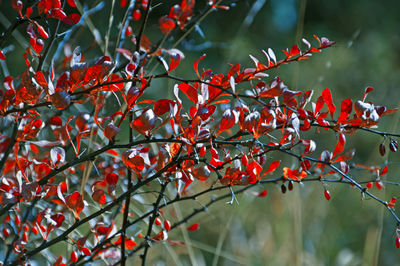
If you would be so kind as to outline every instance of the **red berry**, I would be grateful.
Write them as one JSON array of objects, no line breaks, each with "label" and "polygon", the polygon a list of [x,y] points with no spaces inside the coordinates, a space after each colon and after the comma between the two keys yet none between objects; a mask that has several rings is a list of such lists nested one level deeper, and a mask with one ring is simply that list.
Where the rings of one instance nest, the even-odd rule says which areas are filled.
[{"label": "red berry", "polygon": [[325,190],[324,193],[325,198],[328,200],[330,200],[331,196],[329,191],[327,190]]},{"label": "red berry", "polygon": [[399,248],[400,248],[400,237],[397,236],[395,242],[396,247]]},{"label": "red berry", "polygon": [[286,193],[287,189],[284,183],[283,185],[282,183],[281,187],[281,191],[284,195]]},{"label": "red berry", "polygon": [[28,236],[27,232],[24,232],[22,236],[22,241],[26,243],[28,242]]},{"label": "red berry", "polygon": [[241,159],[243,165],[246,166],[248,165],[248,159],[246,155],[243,155]]},{"label": "red berry", "polygon": [[86,247],[84,247],[84,249],[83,247],[81,251],[87,256],[90,256],[91,255],[91,251]]},{"label": "red berry", "polygon": [[373,182],[368,182],[366,185],[367,188],[370,189],[373,187]]},{"label": "red berry", "polygon": [[204,146],[200,148],[199,153],[200,157],[204,157],[206,153],[206,147]]},{"label": "red berry", "polygon": [[164,229],[168,231],[171,229],[171,225],[169,221],[167,220],[165,220],[164,223]]},{"label": "red berry", "polygon": [[9,236],[11,231],[9,231],[11,230],[7,228],[3,228],[3,235],[4,237],[8,237]]},{"label": "red berry", "polygon": [[376,186],[379,190],[383,188],[383,184],[382,181],[378,180],[380,181],[376,181],[375,184]]},{"label": "red berry", "polygon": [[73,263],[77,262],[78,258],[78,256],[76,252],[77,251],[72,251],[71,256],[71,260]]},{"label": "red berry", "polygon": [[155,224],[157,225],[161,225],[161,220],[157,217],[155,220]]},{"label": "red berry", "polygon": [[387,203],[388,207],[394,207],[395,205],[395,203],[397,199],[394,197],[392,197],[388,204]]},{"label": "red berry", "polygon": [[141,11],[138,9],[134,10],[134,11],[132,15],[134,20],[136,21],[140,20],[141,16]]},{"label": "red berry", "polygon": [[126,37],[127,35],[127,37],[132,35],[133,31],[131,26],[129,26],[126,28],[125,35]]}]

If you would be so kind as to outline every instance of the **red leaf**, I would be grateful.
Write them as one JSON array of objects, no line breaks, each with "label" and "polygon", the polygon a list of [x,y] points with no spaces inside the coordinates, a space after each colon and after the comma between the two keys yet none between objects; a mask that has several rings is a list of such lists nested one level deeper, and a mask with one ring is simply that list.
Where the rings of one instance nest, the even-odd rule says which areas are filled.
[{"label": "red leaf", "polygon": [[398,108],[392,108],[394,109],[389,109],[384,111],[381,115],[381,117],[387,115],[392,114],[398,111]]},{"label": "red leaf", "polygon": [[346,161],[350,160],[354,157],[355,153],[355,149],[350,149],[350,150],[341,155],[335,160],[334,159],[333,163],[341,161]]},{"label": "red leaf", "polygon": [[67,0],[67,2],[70,6],[75,8],[76,6],[75,0]]},{"label": "red leaf", "polygon": [[131,127],[133,128],[141,134],[145,136],[149,136],[150,132],[155,126],[156,125],[157,119],[153,110],[149,109],[147,110],[146,110],[138,117],[131,123]]},{"label": "red leaf", "polygon": [[56,8],[57,9],[52,9],[51,14],[54,18],[58,19],[66,23],[64,20],[67,19],[67,16],[62,9]]},{"label": "red leaf", "polygon": [[76,219],[79,219],[79,215],[81,211],[82,211],[84,207],[83,197],[79,192],[75,192],[70,195],[66,197],[65,198],[65,202],[68,208],[73,212]]},{"label": "red leaf", "polygon": [[318,97],[316,104],[315,110],[314,111],[314,115],[316,115],[323,107],[325,102],[323,96],[319,96],[321,97]]},{"label": "red leaf", "polygon": [[249,163],[246,168],[246,173],[247,173],[252,176],[257,178],[257,180],[262,169],[262,166],[258,163],[255,161],[253,161]]},{"label": "red leaf", "polygon": [[164,16],[159,19],[159,21],[160,29],[162,33],[166,35],[167,34],[171,32],[175,27],[176,25],[174,21],[170,18],[166,17],[168,16]]},{"label": "red leaf", "polygon": [[192,224],[191,226],[187,227],[187,230],[191,231],[195,231],[199,229],[199,224],[197,223]]},{"label": "red leaf", "polygon": [[322,51],[316,48],[311,48],[310,51],[312,53],[319,53]]},{"label": "red leaf", "polygon": [[352,106],[353,104],[352,99],[346,99],[342,101],[341,106],[341,113],[338,119],[338,123],[346,121],[348,117],[352,110]]},{"label": "red leaf", "polygon": [[200,76],[198,71],[198,67],[199,61],[204,59],[206,55],[207,54],[203,54],[201,57],[196,60],[195,61],[193,64],[194,69],[199,79],[200,79]]},{"label": "red leaf", "polygon": [[41,71],[37,71],[35,74],[35,79],[38,84],[43,87],[47,87],[48,85],[48,84],[45,78],[43,73]]},{"label": "red leaf", "polygon": [[219,132],[221,132],[232,127],[233,126],[238,122],[239,115],[236,111],[229,109],[227,109],[223,114],[221,119]]},{"label": "red leaf", "polygon": [[388,169],[387,165],[386,167],[385,165],[384,167],[380,173],[379,176],[385,175],[387,173]]},{"label": "red leaf", "polygon": [[123,162],[128,168],[133,170],[137,173],[141,172],[144,168],[145,166],[144,159],[139,155],[135,155],[136,151],[133,149],[129,149],[123,153],[121,157]]},{"label": "red leaf", "polygon": [[339,138],[337,143],[333,154],[332,157],[333,158],[337,155],[341,153],[344,149],[344,148],[346,141],[345,135],[342,133],[340,133]]},{"label": "red leaf", "polygon": [[84,255],[89,256],[91,255],[91,251],[86,247],[83,247],[82,250],[81,250]]},{"label": "red leaf", "polygon": [[38,54],[40,54],[44,46],[44,43],[42,39],[40,39],[30,38],[30,43],[34,51]]},{"label": "red leaf", "polygon": [[77,24],[79,22],[80,18],[81,18],[79,14],[75,13],[69,15],[65,17],[62,16],[66,14],[65,13],[60,17],[64,17],[62,18],[58,18],[62,21],[67,24],[72,25],[70,26]]},{"label": "red leaf", "polygon": [[120,128],[119,128],[112,123],[110,123],[105,127],[104,132],[104,136],[108,138],[111,142],[113,140],[116,135],[120,132]]},{"label": "red leaf", "polygon": [[198,96],[197,91],[194,87],[186,83],[182,83],[178,85],[178,88],[185,93],[188,98],[194,103],[197,104],[198,100]]},{"label": "red leaf", "polygon": [[271,162],[271,163],[266,171],[264,172],[263,176],[270,173],[274,172],[276,170],[280,163],[280,160],[278,160]]},{"label": "red leaf", "polygon": [[6,60],[6,58],[2,51],[0,49],[0,60]]},{"label": "red leaf", "polygon": [[263,90],[259,95],[261,97],[272,97],[270,98],[276,97],[282,95],[283,91],[283,89],[279,86],[277,86],[270,89]]},{"label": "red leaf", "polygon": [[60,227],[62,224],[65,218],[65,216],[63,214],[59,213],[57,214],[55,214],[51,216],[51,219],[56,222],[56,227]]},{"label": "red leaf", "polygon": [[112,185],[116,185],[118,181],[118,175],[114,173],[109,173],[106,177],[106,181],[107,183]]},{"label": "red leaf", "polygon": [[128,239],[129,240],[125,240],[125,248],[129,250],[130,250],[134,249],[137,245],[137,244],[134,240]]},{"label": "red leaf", "polygon": [[174,106],[176,103],[174,101],[167,99],[159,99],[154,105],[154,113],[158,116],[160,116],[166,113],[166,112],[170,112],[171,107],[175,107]]},{"label": "red leaf", "polygon": [[207,120],[215,111],[216,110],[216,106],[214,105],[212,105],[207,107],[203,106],[199,108],[197,113],[203,121]]},{"label": "red leaf", "polygon": [[334,104],[333,104],[331,92],[329,88],[327,88],[322,91],[322,96],[324,100],[328,107],[330,115],[333,120],[333,115],[335,111],[336,108]]},{"label": "red leaf", "polygon": [[291,57],[297,55],[301,52],[297,45],[293,45],[290,50],[289,57]]},{"label": "red leaf", "polygon": [[174,69],[179,65],[181,59],[179,54],[175,53],[177,54],[173,54],[170,56],[171,60],[168,70],[168,73],[172,71]]},{"label": "red leaf", "polygon": [[269,190],[265,189],[264,190],[258,193],[257,196],[260,197],[266,197],[268,193],[268,191]]},{"label": "red leaf", "polygon": [[43,27],[36,22],[35,21],[35,25],[37,26],[37,29],[42,38],[47,39],[49,37],[48,34]]},{"label": "red leaf", "polygon": [[364,92],[363,98],[362,101],[364,102],[369,92],[370,92],[374,89],[371,87],[367,87]]},{"label": "red leaf", "polygon": [[283,170],[283,175],[285,179],[301,180],[307,176],[307,173],[304,171],[299,172],[299,170],[297,169],[293,170],[287,167],[284,167]]}]

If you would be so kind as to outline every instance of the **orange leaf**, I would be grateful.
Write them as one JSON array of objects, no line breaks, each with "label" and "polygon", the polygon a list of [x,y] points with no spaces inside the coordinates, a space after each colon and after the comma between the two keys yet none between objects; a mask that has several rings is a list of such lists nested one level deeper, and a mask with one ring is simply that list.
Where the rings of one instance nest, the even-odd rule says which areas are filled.
[{"label": "orange leaf", "polygon": [[305,171],[301,171],[300,174],[298,169],[293,170],[287,167],[284,167],[283,170],[283,174],[284,178],[288,179],[299,180],[299,181],[303,179],[303,178],[307,176],[307,173]]}]

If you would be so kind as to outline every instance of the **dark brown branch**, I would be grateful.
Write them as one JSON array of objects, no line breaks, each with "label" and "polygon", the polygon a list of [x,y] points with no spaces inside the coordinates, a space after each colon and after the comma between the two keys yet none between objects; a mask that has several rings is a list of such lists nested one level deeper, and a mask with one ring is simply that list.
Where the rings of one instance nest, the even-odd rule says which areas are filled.
[{"label": "dark brown branch", "polygon": [[151,8],[152,0],[149,0],[147,6],[144,16],[143,22],[142,23],[138,34],[136,38],[136,51],[139,52],[140,48],[141,39],[143,35],[147,22],[149,16],[149,12]]},{"label": "dark brown branch", "polygon": [[155,220],[158,216],[158,211],[159,213],[160,205],[159,207],[161,200],[165,197],[164,193],[169,183],[170,182],[166,181],[165,182],[161,184],[161,189],[155,203],[154,202],[153,208],[148,227],[147,233],[144,239],[145,246],[145,250],[141,256],[142,262],[142,266],[146,266],[146,259],[148,251],[150,247],[150,244],[149,244],[151,240],[150,235],[151,237],[152,230]]},{"label": "dark brown branch", "polygon": [[18,121],[15,121],[13,128],[12,134],[10,138],[10,141],[6,150],[1,161],[0,162],[0,174],[2,173],[4,165],[8,158],[10,153],[11,152],[13,148],[15,143],[16,143],[16,137],[18,130],[18,125],[19,125]]}]

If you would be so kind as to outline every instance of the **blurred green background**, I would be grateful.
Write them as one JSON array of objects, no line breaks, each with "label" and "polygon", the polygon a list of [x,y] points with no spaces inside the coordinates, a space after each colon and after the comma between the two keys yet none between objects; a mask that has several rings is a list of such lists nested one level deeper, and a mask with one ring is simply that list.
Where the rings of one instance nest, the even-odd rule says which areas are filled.
[{"label": "blurred green background", "polygon": [[[192,62],[206,52],[207,56],[200,67],[211,68],[216,72],[225,72],[231,63],[239,62],[244,66],[253,67],[249,53],[263,61],[262,49],[273,48],[278,58],[283,58],[281,50],[296,44],[301,45],[301,38],[305,38],[314,43],[313,34],[336,41],[336,45],[306,61],[281,67],[277,70],[269,73],[271,78],[278,75],[291,90],[314,90],[316,98],[324,88],[331,88],[338,109],[341,101],[346,98],[361,99],[365,87],[370,86],[376,88],[367,98],[377,104],[393,108],[400,105],[400,30],[400,2],[392,0],[383,2],[355,0],[351,1],[283,0],[247,1],[223,1],[231,6],[231,10],[213,12],[200,24],[200,28],[189,35],[187,40],[177,47],[185,53],[185,58],[173,74],[187,78],[194,78]],[[251,192],[238,195],[239,204],[227,205],[223,201],[211,207],[209,213],[204,213],[192,220],[200,223],[201,229],[195,232],[179,231],[170,233],[170,239],[186,241],[186,246],[155,245],[149,252],[149,265],[319,265],[400,265],[400,251],[394,247],[395,223],[382,206],[371,200],[361,201],[361,194],[350,186],[327,184],[333,199],[326,201],[323,195],[323,186],[317,182],[294,186],[294,190],[283,195],[280,191],[280,185],[266,186],[269,192],[267,198],[256,198]],[[360,131],[354,136],[348,138],[348,148],[357,148],[355,163],[380,165],[386,162],[391,166],[386,180],[399,181],[399,154],[389,153],[384,158],[378,154],[378,146],[384,139]],[[168,13],[170,5],[180,1],[153,1],[157,6],[151,16],[145,33],[155,44],[162,36],[158,29],[158,17]],[[102,54],[98,47],[89,48],[94,39],[85,27],[77,31],[69,43],[72,47],[79,45],[86,49],[85,57],[89,60]],[[24,65],[20,50],[23,43],[13,40],[15,50],[8,53],[14,61],[7,67],[11,75],[16,76],[23,70]],[[104,1],[105,7],[91,16],[102,37],[106,32],[111,1]],[[149,97],[160,98],[163,94],[170,97],[175,82],[155,83],[156,88],[149,92]],[[1,1],[1,32],[14,18],[9,1]],[[381,130],[399,132],[399,113],[382,119]],[[374,193],[384,199],[400,195],[398,188],[386,184],[386,190],[373,189]],[[323,133],[316,143],[333,149],[336,137],[333,133]],[[123,10],[116,6],[111,36],[116,37]],[[198,204],[190,202],[173,211],[188,213]],[[369,177],[368,173],[360,171],[355,173],[357,180]],[[95,6],[99,1],[81,1],[89,7]],[[202,8],[205,1],[198,0],[197,6]],[[205,196],[199,200],[206,203],[210,196]],[[174,42],[166,40],[166,48]],[[20,28],[20,35],[25,36],[24,29]],[[253,191],[261,191],[264,187],[258,187]],[[127,43],[125,47],[132,48],[133,44]],[[137,32],[138,25],[134,24],[133,28]]]}]

